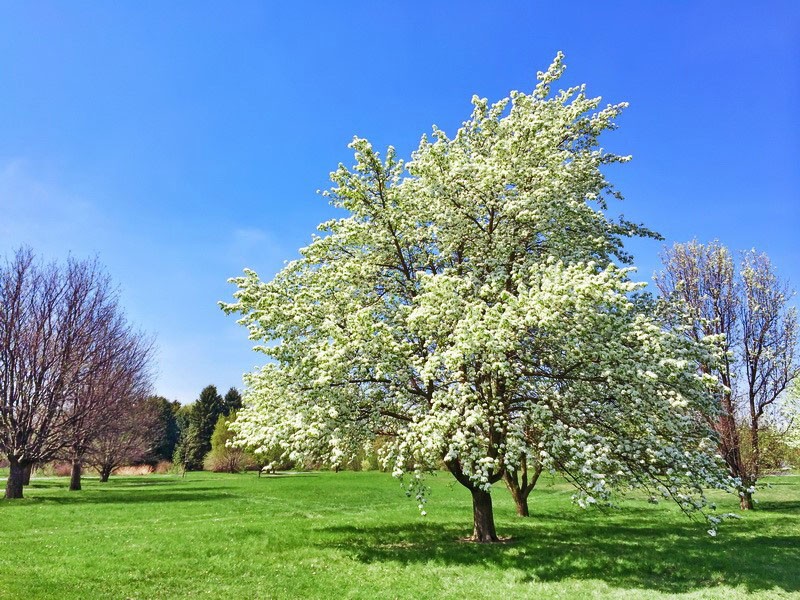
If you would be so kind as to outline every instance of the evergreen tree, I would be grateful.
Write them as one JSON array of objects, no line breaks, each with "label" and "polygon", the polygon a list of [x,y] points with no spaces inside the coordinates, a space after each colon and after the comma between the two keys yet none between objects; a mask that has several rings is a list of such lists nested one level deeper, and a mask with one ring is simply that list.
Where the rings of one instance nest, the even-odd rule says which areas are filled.
[{"label": "evergreen tree", "polygon": [[154,461],[165,460],[172,460],[177,445],[179,440],[181,431],[177,418],[177,414],[182,405],[177,401],[170,401],[161,396],[151,396],[147,402],[159,416],[158,439],[153,448],[152,453],[152,458]]},{"label": "evergreen tree", "polygon": [[208,385],[201,392],[191,411],[189,419],[189,434],[194,437],[194,442],[191,446],[191,451],[188,456],[190,468],[202,468],[204,456],[211,450],[211,438],[217,421],[224,411],[224,401],[214,385]]},{"label": "evergreen tree", "polygon": [[231,387],[226,393],[223,401],[224,409],[223,414],[227,417],[239,410],[242,406],[242,396],[236,387]]}]

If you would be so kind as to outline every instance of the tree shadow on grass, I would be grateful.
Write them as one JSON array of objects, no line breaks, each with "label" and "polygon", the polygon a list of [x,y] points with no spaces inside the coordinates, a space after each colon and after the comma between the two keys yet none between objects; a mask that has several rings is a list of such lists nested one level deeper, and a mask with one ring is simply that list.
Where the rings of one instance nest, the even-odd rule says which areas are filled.
[{"label": "tree shadow on grass", "polygon": [[760,501],[757,507],[757,512],[770,512],[768,513],[784,512],[796,515],[800,515],[800,501]]},{"label": "tree shadow on grass", "polygon": [[282,472],[278,471],[280,472],[266,473],[261,474],[258,478],[263,479],[283,479],[288,478],[319,477],[319,473],[307,472]]},{"label": "tree shadow on grass", "polygon": [[22,502],[30,504],[70,505],[93,504],[125,504],[189,502],[210,502],[222,500],[231,501],[232,494],[228,492],[231,488],[220,486],[194,486],[181,490],[161,491],[145,489],[141,490],[129,489],[100,489],[96,488],[74,492],[67,491],[63,485],[57,486],[65,490],[64,494],[36,496],[35,491],[27,492],[24,499],[7,501],[0,500],[0,508]]},{"label": "tree shadow on grass", "polygon": [[[116,478],[112,477],[108,482],[99,482],[97,478],[89,476],[82,479],[83,485],[91,489],[110,488],[122,488],[164,486],[175,486],[181,479],[162,479],[146,480],[143,475],[141,478]],[[69,487],[69,478],[63,477],[51,478],[32,479],[30,485],[25,486],[25,490],[32,489],[64,489]]]},{"label": "tree shadow on grass", "polygon": [[[712,539],[696,522],[686,521],[682,524],[671,518],[661,519],[647,509],[627,509],[606,523],[601,516],[548,515],[500,523],[501,535],[512,535],[508,544],[481,545],[458,541],[467,533],[466,528],[427,522],[393,526],[346,526],[326,528],[335,538],[334,546],[365,563],[396,562],[402,564],[433,562],[448,565],[480,565],[505,571],[519,571],[519,582],[583,579],[602,580],[612,587],[646,589],[669,593],[682,593],[721,585],[742,586],[749,591],[780,589],[790,592],[800,591],[800,535],[760,535],[758,522],[740,521],[727,525],[718,537]],[[783,510],[793,510],[794,503],[776,503]]]}]

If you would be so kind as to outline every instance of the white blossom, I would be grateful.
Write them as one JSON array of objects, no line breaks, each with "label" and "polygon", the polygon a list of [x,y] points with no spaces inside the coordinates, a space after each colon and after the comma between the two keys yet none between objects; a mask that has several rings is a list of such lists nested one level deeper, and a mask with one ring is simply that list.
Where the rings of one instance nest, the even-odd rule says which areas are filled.
[{"label": "white blossom", "polygon": [[550,88],[564,69],[560,54],[531,94],[517,92],[495,104],[473,97],[473,115],[452,138],[439,129],[424,137],[406,165],[391,147],[382,158],[365,139],[354,138],[355,165],[332,172],[333,187],[323,195],[348,216],[320,224],[321,234],[268,283],[249,270],[232,281],[238,286],[234,302],[222,307],[236,314],[270,362],[247,377],[246,405],[235,422],[238,443],[253,447],[284,447],[288,453],[341,463],[378,437],[383,440],[381,459],[404,484],[409,495],[425,498],[424,474],[444,462],[464,484],[486,491],[526,455],[563,474],[581,490],[575,499],[580,505],[609,504],[612,491],[645,486],[691,510],[704,506],[702,487],[725,485],[702,416],[714,412],[708,381],[695,366],[713,351],[661,326],[656,310],[634,298],[643,285],[633,282],[621,241],[624,236],[653,234],[642,227],[605,216],[606,200],[617,195],[600,167],[629,160],[598,148],[598,135],[612,128],[624,104],[600,107],[600,99],[587,97],[582,86],[551,95]]}]

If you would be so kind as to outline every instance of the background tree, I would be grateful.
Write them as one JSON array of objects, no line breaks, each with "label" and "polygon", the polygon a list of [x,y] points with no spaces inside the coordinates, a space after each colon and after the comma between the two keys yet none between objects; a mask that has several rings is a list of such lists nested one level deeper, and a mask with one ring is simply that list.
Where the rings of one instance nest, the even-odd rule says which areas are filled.
[{"label": "background tree", "polygon": [[103,346],[104,350],[97,351],[104,356],[94,366],[79,394],[74,399],[70,409],[73,414],[69,446],[64,450],[64,456],[72,465],[69,490],[76,491],[81,489],[82,468],[87,454],[93,446],[95,438],[107,429],[109,422],[122,419],[134,406],[140,411],[143,400],[150,391],[152,383],[151,363],[154,349],[153,342],[131,328],[119,313],[110,318],[98,337],[97,346]]},{"label": "background tree", "polygon": [[191,469],[202,469],[205,456],[211,449],[211,438],[218,420],[225,410],[224,401],[214,385],[208,385],[201,392],[197,400],[192,406],[189,418],[189,434],[195,438],[190,445],[191,451],[187,457]]},{"label": "background tree", "polygon": [[105,421],[104,425],[95,433],[84,457],[85,463],[97,470],[101,482],[107,482],[114,469],[120,466],[150,459],[155,446],[161,440],[162,416],[159,405],[141,396],[118,404],[112,418]]},{"label": "background tree", "polygon": [[177,414],[181,406],[178,401],[170,401],[161,396],[151,396],[147,401],[158,415],[159,426],[158,431],[157,440],[152,450],[152,459],[156,461],[172,461],[176,446],[180,437],[180,428],[178,423]]},{"label": "background tree", "polygon": [[74,444],[76,432],[105,399],[97,389],[109,383],[109,374],[115,372],[131,339],[125,335],[115,336],[112,332],[128,332],[108,279],[94,261],[67,260],[63,266],[38,264],[30,250],[22,249],[0,267],[0,449],[9,459],[9,470],[5,498],[22,498],[25,469],[33,464],[49,461]]},{"label": "background tree", "polygon": [[242,396],[236,387],[231,387],[226,393],[223,400],[223,415],[227,417],[237,412],[242,406]]},{"label": "background tree", "polygon": [[221,415],[218,420],[211,438],[211,450],[204,459],[204,466],[207,471],[237,473],[257,463],[253,456],[241,448],[228,446],[228,442],[233,439],[233,432],[228,428],[232,419]]},{"label": "background tree", "polygon": [[[623,236],[653,234],[642,227],[605,217],[606,198],[616,194],[601,172],[601,166],[628,160],[599,149],[598,135],[611,128],[623,105],[598,109],[600,99],[587,97],[582,86],[550,95],[550,86],[563,72],[560,54],[531,95],[518,92],[494,105],[475,97],[473,115],[452,139],[435,128],[432,142],[424,137],[407,167],[390,148],[383,160],[364,139],[353,140],[357,163],[351,171],[342,165],[331,175],[335,187],[325,194],[349,216],[320,225],[323,232],[268,284],[250,270],[237,280],[236,302],[222,307],[238,314],[271,362],[249,376],[244,409],[233,424],[240,444],[266,450],[281,445],[292,458],[317,457],[339,466],[383,436],[383,461],[397,476],[410,475],[408,491],[425,507],[424,473],[443,463],[473,497],[473,540],[497,541],[490,490],[510,469],[517,473],[522,458],[537,454],[544,468],[561,470],[579,489],[576,500],[585,505],[609,501],[612,490],[644,486],[690,510],[703,506],[702,485],[726,485],[711,451],[710,431],[694,415],[713,413],[715,405],[696,363],[712,361],[709,347],[662,328],[656,316],[629,296],[640,287],[611,262],[629,260],[622,247]],[[540,433],[535,448],[529,433],[533,423]]]},{"label": "background tree", "polygon": [[765,421],[769,432],[780,431],[779,401],[789,386],[800,374],[796,351],[797,347],[798,326],[796,310],[788,304],[794,292],[777,275],[767,256],[753,251],[744,252],[738,274],[729,250],[716,241],[706,245],[694,241],[684,244],[676,244],[662,255],[665,270],[657,276],[656,282],[663,296],[677,302],[684,308],[692,325],[686,334],[695,340],[710,339],[719,346],[722,358],[715,368],[703,364],[703,369],[721,382],[717,397],[721,409],[713,424],[719,436],[719,451],[732,475],[741,481],[741,509],[753,509],[752,491],[762,471],[761,442]]},{"label": "background tree", "polygon": [[196,430],[193,426],[191,416],[194,405],[190,404],[188,405],[181,405],[175,414],[176,422],[178,424],[179,436],[174,450],[173,461],[176,465],[180,465],[184,473],[191,468],[196,468],[192,461],[198,453],[197,449],[198,439]]}]

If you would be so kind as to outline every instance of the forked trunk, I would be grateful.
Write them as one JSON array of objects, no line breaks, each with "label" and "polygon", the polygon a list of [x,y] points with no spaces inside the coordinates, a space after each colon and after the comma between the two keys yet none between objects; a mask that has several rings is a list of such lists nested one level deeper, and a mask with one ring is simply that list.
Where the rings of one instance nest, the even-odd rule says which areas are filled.
[{"label": "forked trunk", "polygon": [[473,504],[474,532],[470,540],[482,543],[499,542],[496,532],[494,523],[492,501],[490,493],[478,488],[471,489]]},{"label": "forked trunk", "polygon": [[9,459],[9,472],[5,492],[5,499],[23,499],[24,472],[26,464],[19,462],[16,458]]},{"label": "forked trunk", "polygon": [[542,471],[542,466],[538,464],[534,470],[532,476],[529,481],[526,460],[523,458],[518,470],[512,472],[507,470],[504,474],[503,478],[515,503],[517,514],[523,517],[529,517],[528,497],[530,493],[534,488]]},{"label": "forked trunk", "polygon": [[519,485],[514,476],[507,473],[504,477],[507,487],[515,503],[517,514],[523,517],[529,517],[529,511],[527,499],[528,496]]},{"label": "forked trunk", "polygon": [[80,459],[73,459],[72,464],[70,483],[69,490],[72,491],[81,491],[81,483],[82,465]]}]

